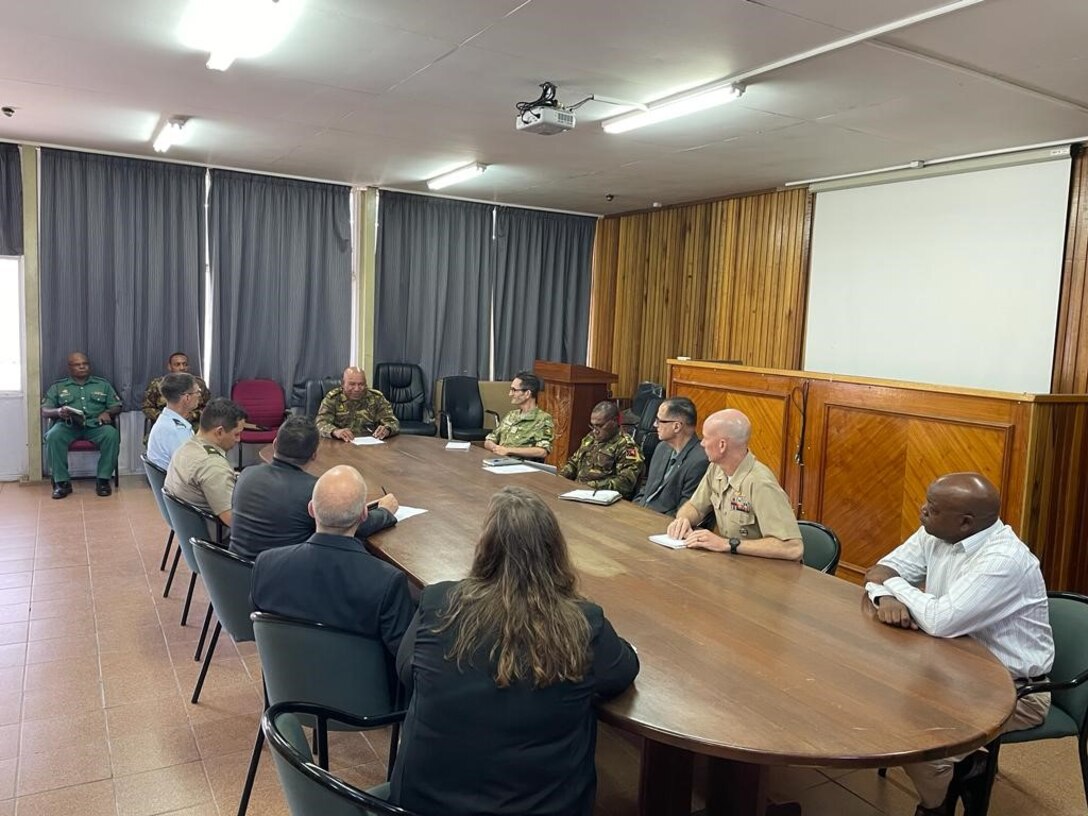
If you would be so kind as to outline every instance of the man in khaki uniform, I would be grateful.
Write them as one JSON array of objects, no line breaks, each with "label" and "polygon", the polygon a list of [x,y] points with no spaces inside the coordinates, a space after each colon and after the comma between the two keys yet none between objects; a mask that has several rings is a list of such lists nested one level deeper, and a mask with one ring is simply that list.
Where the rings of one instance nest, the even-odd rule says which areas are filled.
[{"label": "man in khaki uniform", "polygon": [[[751,434],[751,421],[740,411],[729,409],[711,415],[704,423],[702,444],[710,464],[694,495],[679,509],[675,520],[668,526],[668,536],[686,541],[688,547],[707,549],[722,552],[799,561],[803,553],[801,534],[787,496],[771,471],[754,457],[747,447]],[[692,528],[713,509],[719,536],[707,530]]]},{"label": "man in khaki uniform", "polygon": [[[184,417],[195,427],[198,423],[201,412],[210,398],[210,393],[203,379],[190,373],[189,357],[183,352],[176,352],[168,358],[167,374],[180,373],[190,374],[194,379],[200,391],[199,398],[194,406]],[[151,379],[146,388],[141,409],[151,425],[155,423],[167,404],[167,399],[161,394],[161,386],[164,376]]]},{"label": "man in khaki uniform", "polygon": [[554,437],[554,424],[552,416],[537,407],[537,396],[542,385],[541,381],[532,372],[524,371],[516,375],[509,390],[511,402],[516,408],[502,418],[497,427],[485,438],[484,447],[500,456],[515,456],[542,460],[550,453]]},{"label": "man in khaki uniform", "polygon": [[350,442],[356,437],[372,435],[379,440],[399,433],[399,422],[388,400],[377,390],[369,389],[365,373],[357,367],[349,367],[344,372],[341,387],[331,390],[323,399],[316,416],[316,425],[321,435]]},{"label": "man in khaki uniform", "polygon": [[618,408],[614,402],[602,401],[595,406],[590,417],[590,433],[584,437],[579,447],[559,472],[562,477],[575,480],[593,489],[615,490],[625,498],[630,498],[642,472],[644,464],[642,453],[631,437],[620,429]]},{"label": "man in khaki uniform", "polygon": [[176,450],[171,458],[165,481],[165,490],[173,496],[214,514],[228,527],[232,520],[231,509],[233,492],[237,474],[229,463],[226,455],[239,441],[247,414],[237,403],[225,398],[215,398],[208,403],[201,415],[199,431]]}]

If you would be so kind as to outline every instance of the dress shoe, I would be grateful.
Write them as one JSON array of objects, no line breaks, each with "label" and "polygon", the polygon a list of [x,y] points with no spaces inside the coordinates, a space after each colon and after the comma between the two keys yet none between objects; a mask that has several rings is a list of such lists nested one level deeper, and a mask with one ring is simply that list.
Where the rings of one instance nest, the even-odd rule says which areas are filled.
[{"label": "dress shoe", "polygon": [[96,494],[101,497],[110,496],[112,493],[112,489],[108,479],[96,479]]},{"label": "dress shoe", "polygon": [[935,808],[927,808],[920,804],[919,804],[916,809],[914,816],[947,816],[948,812],[946,807],[943,804]]},{"label": "dress shoe", "polygon": [[54,499],[62,499],[69,495],[72,491],[72,487],[70,482],[66,481],[64,482],[54,482],[52,497]]}]

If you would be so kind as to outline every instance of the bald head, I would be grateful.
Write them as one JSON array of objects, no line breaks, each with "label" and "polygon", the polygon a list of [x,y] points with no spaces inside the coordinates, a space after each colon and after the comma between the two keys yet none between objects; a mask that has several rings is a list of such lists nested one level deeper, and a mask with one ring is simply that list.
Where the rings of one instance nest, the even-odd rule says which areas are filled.
[{"label": "bald head", "polygon": [[359,368],[353,366],[345,369],[342,379],[342,389],[345,396],[350,400],[359,399],[365,392],[367,388],[367,381],[365,373]]},{"label": "bald head", "polygon": [[81,352],[73,352],[68,355],[67,360],[67,366],[71,377],[81,383],[89,377],[91,368],[88,357]]},{"label": "bald head", "polygon": [[735,409],[726,409],[710,415],[704,423],[704,434],[712,433],[716,436],[720,436],[742,445],[747,445],[751,437],[751,424],[746,415]]},{"label": "bald head", "polygon": [[352,466],[342,465],[330,469],[320,477],[315,485],[309,507],[310,513],[316,521],[317,531],[343,535],[351,535],[359,524],[366,516],[366,502],[367,490],[365,481],[359,472]]},{"label": "bald head", "polygon": [[922,524],[930,535],[951,543],[955,543],[993,525],[999,518],[1000,498],[997,488],[985,477],[978,473],[954,473],[939,477],[929,486],[921,515]]}]

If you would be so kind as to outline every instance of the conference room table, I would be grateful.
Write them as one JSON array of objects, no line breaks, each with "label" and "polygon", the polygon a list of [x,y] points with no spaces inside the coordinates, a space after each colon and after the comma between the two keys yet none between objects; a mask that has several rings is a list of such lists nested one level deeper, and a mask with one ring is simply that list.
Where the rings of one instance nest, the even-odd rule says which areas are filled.
[{"label": "conference room table", "polygon": [[693,755],[710,756],[706,796],[708,814],[763,814],[769,766],[866,767],[894,766],[968,752],[994,738],[1014,707],[1014,688],[1007,670],[971,638],[943,639],[880,624],[860,587],[796,563],[686,549],[672,550],[647,540],[666,529],[668,518],[625,501],[602,507],[557,498],[577,485],[548,472],[493,474],[482,468],[485,449],[446,450],[444,440],[399,435],[380,445],[361,446],[324,439],[309,470],[318,475],[337,463],[356,466],[367,480],[372,499],[385,490],[394,493],[401,504],[428,510],[370,539],[372,550],[404,571],[419,587],[467,576],[490,497],[504,485],[519,485],[537,493],[558,515],[585,596],[601,605],[618,633],[636,647],[642,668],[632,688],[599,706],[599,719],[643,738],[638,811],[645,816],[678,816],[691,813]]}]

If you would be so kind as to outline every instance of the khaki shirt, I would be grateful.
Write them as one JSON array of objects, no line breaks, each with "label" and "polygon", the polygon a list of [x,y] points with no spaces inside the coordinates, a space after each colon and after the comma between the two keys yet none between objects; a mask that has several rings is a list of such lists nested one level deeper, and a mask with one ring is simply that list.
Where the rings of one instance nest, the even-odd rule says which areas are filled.
[{"label": "khaki shirt", "polygon": [[592,434],[585,435],[579,447],[559,472],[560,476],[577,481],[595,489],[615,490],[627,499],[631,496],[643,470],[644,458],[639,448],[627,433],[619,432],[608,441],[596,442]]},{"label": "khaki shirt", "polygon": [[748,452],[731,478],[721,468],[711,463],[691,500],[700,517],[704,516],[713,508],[719,535],[727,539],[734,538],[751,540],[769,537],[781,540],[801,540],[801,534],[788,498],[771,471]]},{"label": "khaki shirt", "polygon": [[495,429],[487,435],[486,440],[505,447],[538,447],[550,453],[554,437],[554,425],[552,416],[538,407],[526,412],[515,409],[504,416]]},{"label": "khaki shirt", "polygon": [[225,451],[215,445],[206,442],[198,436],[194,436],[178,447],[171,458],[165,481],[165,489],[174,496],[218,516],[231,508],[232,495],[237,475],[227,459]]},{"label": "khaki shirt", "polygon": [[349,428],[355,437],[370,435],[380,425],[387,427],[392,435],[399,431],[399,422],[389,402],[381,392],[368,388],[358,400],[349,400],[344,394],[342,388],[338,387],[328,392],[322,401],[316,416],[316,425],[322,437],[330,437],[335,430]]},{"label": "khaki shirt", "polygon": [[[153,424],[168,404],[160,389],[163,377],[159,376],[150,381],[145,392],[141,410]],[[195,428],[199,421],[200,415],[210,398],[210,393],[203,379],[199,377],[192,375],[201,392],[200,398],[195,408],[185,417]]]},{"label": "khaki shirt", "polygon": [[82,423],[74,423],[88,427],[96,427],[102,424],[98,418],[100,414],[115,406],[119,405],[121,401],[114,388],[106,379],[90,375],[82,385],[69,376],[52,383],[42,401],[42,407],[53,408],[68,407],[80,410],[84,415]]}]

